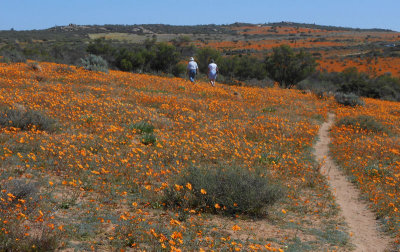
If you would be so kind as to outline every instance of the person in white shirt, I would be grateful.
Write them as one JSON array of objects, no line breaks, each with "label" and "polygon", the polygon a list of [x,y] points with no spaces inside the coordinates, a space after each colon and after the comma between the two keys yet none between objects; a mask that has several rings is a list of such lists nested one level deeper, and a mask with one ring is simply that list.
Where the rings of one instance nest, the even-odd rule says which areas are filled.
[{"label": "person in white shirt", "polygon": [[189,76],[190,81],[193,83],[195,82],[195,78],[198,72],[198,66],[196,62],[195,62],[193,57],[191,57],[189,62],[187,66],[187,72]]},{"label": "person in white shirt", "polygon": [[210,81],[210,83],[213,87],[215,86],[215,82],[218,72],[218,67],[216,63],[215,63],[213,59],[212,60],[211,58],[210,63],[208,66],[208,77]]}]

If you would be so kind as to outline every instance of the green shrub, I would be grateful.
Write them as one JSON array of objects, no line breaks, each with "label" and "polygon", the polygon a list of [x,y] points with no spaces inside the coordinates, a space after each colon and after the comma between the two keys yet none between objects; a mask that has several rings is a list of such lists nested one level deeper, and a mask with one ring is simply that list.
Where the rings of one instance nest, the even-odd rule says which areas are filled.
[{"label": "green shrub", "polygon": [[340,104],[347,106],[353,106],[351,107],[360,106],[364,106],[364,104],[363,100],[360,99],[360,97],[352,93],[350,93],[348,94],[339,92],[335,94],[335,100]]},{"label": "green shrub", "polygon": [[368,131],[377,133],[378,132],[388,132],[388,129],[383,125],[379,122],[374,119],[373,117],[365,115],[360,115],[362,116],[354,117],[345,117],[339,120],[337,123],[338,126],[344,125],[347,126],[351,126],[355,128],[359,128]]},{"label": "green shrub", "polygon": [[229,215],[240,214],[245,214],[250,216],[259,217],[264,216],[266,207],[271,205],[283,196],[283,190],[281,186],[270,182],[268,178],[263,177],[256,173],[240,167],[221,167],[215,170],[192,167],[174,180],[172,185],[164,190],[163,204],[167,207],[171,207],[175,209],[184,209],[189,208],[216,213],[220,213]]},{"label": "green shrub", "polygon": [[103,72],[108,73],[108,63],[100,56],[98,56],[91,54],[80,60],[83,66],[86,70],[95,71],[99,71]]},{"label": "green shrub", "polygon": [[347,68],[341,72],[316,72],[297,85],[298,88],[304,90],[322,90],[325,92],[331,92],[352,93],[364,97],[396,101],[400,101],[400,78],[393,77],[389,74],[385,74],[377,77],[372,77],[362,72],[358,72],[357,68],[351,67],[352,68]]},{"label": "green shrub", "polygon": [[53,132],[56,128],[56,122],[54,119],[50,118],[38,111],[31,110],[25,111],[14,109],[6,109],[0,112],[0,126],[5,127],[12,127],[19,128],[22,130],[29,130],[33,128],[33,127],[38,130]]},{"label": "green shrub", "polygon": [[156,141],[156,137],[154,133],[153,134],[154,128],[155,127],[151,124],[145,121],[140,121],[142,122],[139,122],[129,126],[128,128],[132,130],[133,129],[134,129],[138,130],[141,135],[141,143],[145,144],[146,145],[154,145]]},{"label": "green shrub", "polygon": [[165,43],[159,43],[153,48],[155,57],[151,60],[150,65],[151,69],[156,71],[169,72],[171,68],[171,66],[173,66],[177,64],[179,60],[179,54],[176,50],[175,46]]},{"label": "green shrub", "polygon": [[175,77],[182,77],[186,72],[186,65],[181,63],[176,64],[173,68],[171,69],[172,73]]},{"label": "green shrub", "polygon": [[153,133],[154,129],[154,126],[151,124],[145,121],[140,121],[142,122],[139,122],[129,126],[130,129],[135,129],[139,131],[139,133],[143,134],[146,133]]},{"label": "green shrub", "polygon": [[286,88],[290,88],[294,86],[301,81],[305,79],[315,71],[316,64],[315,60],[312,55],[303,51],[296,53],[294,51],[290,46],[286,45],[281,45],[281,46],[273,48],[273,52],[265,58],[265,65],[268,77],[275,81],[277,81],[281,87]]},{"label": "green shrub", "polygon": [[156,135],[155,137],[154,133],[146,133],[142,135],[141,142],[146,145],[154,145],[156,141]]},{"label": "green shrub", "polygon": [[217,63],[218,64],[221,57],[221,53],[217,50],[213,48],[209,47],[203,47],[205,48],[198,49],[196,54],[195,59],[198,64],[199,70],[202,73],[207,73],[208,69],[208,63],[209,65],[211,59],[214,59]]}]

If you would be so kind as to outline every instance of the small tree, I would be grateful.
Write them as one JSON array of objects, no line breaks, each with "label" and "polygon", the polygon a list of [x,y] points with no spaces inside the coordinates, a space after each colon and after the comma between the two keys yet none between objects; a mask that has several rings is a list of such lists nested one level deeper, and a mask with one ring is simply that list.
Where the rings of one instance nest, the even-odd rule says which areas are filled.
[{"label": "small tree", "polygon": [[296,54],[290,46],[286,45],[282,45],[279,47],[274,47],[271,55],[268,55],[265,61],[266,69],[268,77],[275,81],[277,81],[281,87],[286,88],[291,88],[301,81],[308,77],[312,73],[315,71],[316,63],[313,57],[308,53],[301,51]]},{"label": "small tree", "polygon": [[178,63],[179,59],[179,54],[176,50],[175,46],[167,44],[168,43],[160,43],[155,46],[154,51],[155,49],[155,56],[152,61],[151,60],[150,66],[153,70],[158,71],[168,72],[172,66],[176,65]]},{"label": "small tree", "polygon": [[199,49],[196,54],[196,60],[198,64],[200,72],[205,73],[207,73],[208,67],[209,62],[210,64],[210,59],[214,59],[217,63],[218,64],[221,57],[221,53],[217,50],[209,47],[205,47],[200,49]]}]

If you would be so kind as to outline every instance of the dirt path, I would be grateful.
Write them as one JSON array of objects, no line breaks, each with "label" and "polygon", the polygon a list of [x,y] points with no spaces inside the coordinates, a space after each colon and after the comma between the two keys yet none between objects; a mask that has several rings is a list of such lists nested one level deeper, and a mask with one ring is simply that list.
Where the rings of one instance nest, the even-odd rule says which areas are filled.
[{"label": "dirt path", "polygon": [[334,194],[337,204],[341,207],[341,212],[349,226],[349,231],[352,235],[352,243],[356,246],[355,251],[371,252],[374,251],[389,251],[390,243],[390,239],[378,230],[379,226],[373,212],[369,210],[367,204],[359,199],[359,190],[347,180],[345,175],[341,172],[330,157],[329,154],[329,144],[330,142],[329,131],[334,121],[334,114],[329,114],[328,121],[321,126],[319,133],[319,140],[315,146],[314,154],[319,162],[323,162],[321,169],[321,173],[327,177],[330,187]]}]

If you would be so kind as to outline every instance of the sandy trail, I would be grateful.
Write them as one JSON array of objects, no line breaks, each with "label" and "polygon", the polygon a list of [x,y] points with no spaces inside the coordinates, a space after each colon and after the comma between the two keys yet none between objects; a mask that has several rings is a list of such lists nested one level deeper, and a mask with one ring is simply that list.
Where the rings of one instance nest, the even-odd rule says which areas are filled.
[{"label": "sandy trail", "polygon": [[314,154],[319,162],[322,162],[321,173],[327,177],[330,187],[335,197],[336,201],[339,206],[352,235],[351,241],[355,246],[355,251],[371,252],[380,251],[390,251],[390,246],[391,240],[379,231],[379,223],[377,223],[374,213],[368,209],[368,205],[364,202],[360,200],[360,193],[358,189],[346,179],[346,177],[338,168],[330,157],[329,154],[329,144],[330,142],[329,131],[334,121],[334,114],[329,114],[328,121],[321,126],[319,133],[319,140],[315,146]]}]

